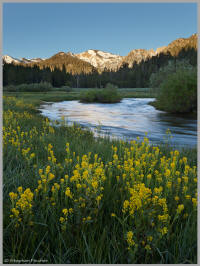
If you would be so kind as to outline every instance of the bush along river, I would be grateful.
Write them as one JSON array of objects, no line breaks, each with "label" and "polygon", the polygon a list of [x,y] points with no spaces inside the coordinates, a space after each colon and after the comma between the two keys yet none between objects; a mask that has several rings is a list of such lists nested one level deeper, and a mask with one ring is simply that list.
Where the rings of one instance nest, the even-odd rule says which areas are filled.
[{"label": "bush along river", "polygon": [[[149,105],[150,102],[154,101],[154,98],[125,98],[119,103],[111,104],[93,103],[87,104],[76,101],[65,101],[53,103],[46,103],[40,106],[40,110],[43,116],[48,117],[51,121],[64,119],[70,124],[77,123],[84,127],[89,127],[92,131],[101,136],[108,136],[115,138],[120,138],[126,140],[132,140],[139,136],[142,140],[146,135],[154,143],[169,142],[173,145],[194,147],[197,143],[197,118],[190,115],[180,115],[170,114],[163,111],[156,110],[153,106]],[[169,128],[171,134],[166,134]]]}]

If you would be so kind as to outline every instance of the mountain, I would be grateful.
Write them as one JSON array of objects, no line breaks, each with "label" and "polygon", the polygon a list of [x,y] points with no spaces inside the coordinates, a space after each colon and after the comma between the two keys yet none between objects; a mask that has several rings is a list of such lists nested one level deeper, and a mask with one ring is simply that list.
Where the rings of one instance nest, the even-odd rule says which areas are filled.
[{"label": "mountain", "polygon": [[8,64],[13,63],[20,63],[21,61],[19,59],[12,57],[8,55],[5,55],[2,57],[3,61],[4,62]]},{"label": "mountain", "polygon": [[143,60],[145,61],[150,58],[158,55],[161,53],[165,54],[169,53],[173,56],[179,55],[178,54],[182,49],[186,49],[193,48],[196,50],[197,50],[197,34],[194,34],[188,38],[180,38],[173,41],[169,44],[169,45],[157,48],[155,52],[153,49],[148,50],[144,49],[137,49],[133,50],[126,56],[122,59],[122,64],[125,63],[129,64],[128,65],[128,67],[132,67],[134,63],[139,63]]},{"label": "mountain", "polygon": [[128,55],[124,57],[121,63],[122,64],[126,63],[126,65],[127,63],[129,68],[131,68],[132,67],[134,63],[140,63],[143,59],[144,61],[149,58],[150,58],[155,55],[156,55],[155,51],[153,49],[149,50],[141,49],[135,49],[131,51]]},{"label": "mountain", "polygon": [[22,63],[37,63],[42,61],[46,59],[37,58],[29,59],[23,58],[21,59]]},{"label": "mountain", "polygon": [[64,52],[60,52],[56,54],[49,58],[36,63],[35,62],[31,62],[30,65],[34,65],[37,64],[41,69],[45,67],[50,67],[48,68],[53,69],[57,68],[61,70],[63,69],[63,65],[64,66],[67,72],[70,73],[75,74],[79,74],[83,73],[87,74],[91,73],[96,70],[91,64],[80,59],[75,56],[70,52],[66,53]]},{"label": "mountain", "polygon": [[177,55],[182,49],[186,49],[186,50],[190,48],[195,48],[193,49],[197,50],[197,34],[193,34],[188,38],[179,38],[173,41],[167,46],[162,47],[157,49],[156,52],[156,54],[162,53],[167,54],[165,53],[169,53],[173,56]]},{"label": "mountain", "polygon": [[89,63],[99,70],[109,69],[110,70],[117,70],[120,62],[122,61],[123,57],[124,56],[116,55],[111,53],[98,50],[95,50],[92,49],[88,50],[79,54],[74,54],[74,56]]},{"label": "mountain", "polygon": [[78,54],[74,54],[70,52],[60,52],[47,59],[36,58],[30,59],[23,58],[21,59],[17,59],[7,55],[3,56],[3,62],[10,63],[26,65],[32,66],[37,65],[41,68],[48,67],[51,69],[57,68],[62,69],[64,65],[67,72],[74,74],[79,74],[83,73],[88,74],[96,71],[101,72],[105,70],[117,71],[122,65],[127,64],[129,68],[132,68],[135,63],[139,64],[141,61],[145,61],[149,59],[162,53],[165,54],[169,54],[176,57],[181,50],[186,49],[192,48],[197,50],[197,34],[194,34],[188,38],[179,38],[171,42],[169,45],[157,48],[155,52],[153,49],[148,50],[144,49],[135,49],[129,52],[127,56],[122,56],[103,51],[90,49],[84,52]]},{"label": "mountain", "polygon": [[29,59],[23,58],[19,59],[12,57],[8,55],[5,55],[2,57],[3,61],[4,62],[8,64],[12,63],[16,64],[31,63],[35,62],[37,63],[43,60],[44,60],[46,59],[37,58]]},{"label": "mountain", "polygon": [[144,49],[135,49],[129,52],[127,56],[123,56],[117,55],[111,53],[105,52],[98,50],[93,50],[91,49],[82,53],[78,54],[74,54],[74,56],[78,57],[80,59],[90,63],[92,65],[96,68],[102,70],[106,69],[115,71],[119,69],[121,65],[126,64],[128,64],[128,67],[132,67],[134,63],[139,63],[143,60],[144,61],[151,58],[151,57],[159,55],[161,53],[167,54],[168,53],[174,56],[179,53],[182,49],[195,48],[193,49],[197,50],[197,34],[194,34],[188,38],[180,38],[173,41],[169,44],[169,45],[157,48],[155,52],[153,49],[148,50]]}]

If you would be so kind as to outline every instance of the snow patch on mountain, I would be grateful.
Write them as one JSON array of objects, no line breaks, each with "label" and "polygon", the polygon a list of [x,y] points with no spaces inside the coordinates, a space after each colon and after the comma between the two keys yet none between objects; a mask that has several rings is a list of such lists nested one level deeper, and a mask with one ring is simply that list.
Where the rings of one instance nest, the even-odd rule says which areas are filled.
[{"label": "snow patch on mountain", "polygon": [[8,55],[5,55],[2,57],[4,61],[8,64],[13,63],[20,63],[20,60],[12,57]]},{"label": "snow patch on mountain", "polygon": [[101,56],[105,59],[108,58],[108,59],[112,58],[116,58],[120,57],[121,59],[121,56],[109,53],[109,52],[98,51],[97,54]]},{"label": "snow patch on mountain", "polygon": [[86,51],[79,54],[74,54],[76,57],[89,63],[95,67],[96,67],[102,70],[106,68],[112,70],[116,70],[122,60],[123,56],[112,54],[111,53],[98,50],[94,50],[90,49]]},{"label": "snow patch on mountain", "polygon": [[46,59],[40,58],[35,58],[31,59],[26,59],[32,62],[39,62],[44,60]]},{"label": "snow patch on mountain", "polygon": [[12,57],[8,55],[5,55],[2,57],[4,62],[8,64],[14,63],[18,64],[22,63],[26,63],[26,64],[34,62],[36,63],[41,61],[46,59],[36,58],[31,59],[23,58],[19,59]]},{"label": "snow patch on mountain", "polygon": [[[93,50],[91,49],[87,51],[88,53],[89,54],[95,56],[96,54],[97,53]],[[85,51],[84,53],[86,53]],[[83,54],[83,53],[82,52],[82,54]]]}]

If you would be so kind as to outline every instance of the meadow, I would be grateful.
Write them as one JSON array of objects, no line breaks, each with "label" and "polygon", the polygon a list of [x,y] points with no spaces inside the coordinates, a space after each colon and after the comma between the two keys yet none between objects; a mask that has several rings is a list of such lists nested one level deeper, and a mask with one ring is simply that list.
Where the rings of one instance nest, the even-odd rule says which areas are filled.
[{"label": "meadow", "polygon": [[[4,108],[3,119],[3,252],[4,260],[27,260],[31,261],[44,259],[48,263],[165,263],[197,263],[197,149],[184,149],[178,150],[166,144],[160,145],[152,145],[147,138],[134,140],[130,142],[99,137],[95,138],[92,132],[77,125],[69,126],[63,121],[53,123],[40,115],[36,108],[42,101],[65,100],[71,95],[72,99],[79,97],[79,91],[60,92],[58,96],[56,91],[45,93],[6,93],[3,99]],[[141,92],[126,89],[126,95],[137,94]]]},{"label": "meadow", "polygon": [[[52,88],[52,89],[46,92],[9,92],[5,91],[4,94],[6,96],[13,96],[17,98],[22,98],[27,101],[34,104],[39,104],[41,100],[42,101],[50,101],[54,102],[72,100],[79,100],[82,93],[86,93],[92,89],[82,88],[74,88],[68,89],[56,88]],[[142,88],[124,88],[122,89],[117,89],[118,93],[123,97],[121,98],[152,98],[156,97],[158,89]]]}]

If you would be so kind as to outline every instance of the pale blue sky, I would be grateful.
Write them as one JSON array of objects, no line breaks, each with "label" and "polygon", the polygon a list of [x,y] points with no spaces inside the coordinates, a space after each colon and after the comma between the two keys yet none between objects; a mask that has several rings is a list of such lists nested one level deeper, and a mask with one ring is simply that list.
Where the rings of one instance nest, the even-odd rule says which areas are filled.
[{"label": "pale blue sky", "polygon": [[7,54],[17,58],[25,57],[30,58],[40,57],[47,58],[60,51],[78,53],[82,52],[89,49],[97,49],[114,53],[115,54],[126,55],[133,49],[137,49],[141,48],[146,49],[156,48],[167,45],[173,40],[181,37],[186,38],[197,32],[197,3],[3,3],[3,54]]}]

